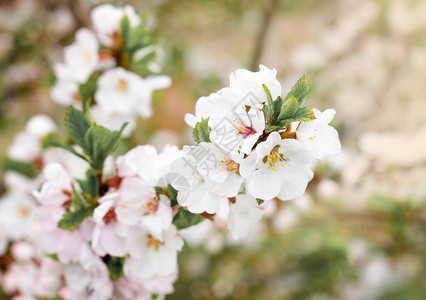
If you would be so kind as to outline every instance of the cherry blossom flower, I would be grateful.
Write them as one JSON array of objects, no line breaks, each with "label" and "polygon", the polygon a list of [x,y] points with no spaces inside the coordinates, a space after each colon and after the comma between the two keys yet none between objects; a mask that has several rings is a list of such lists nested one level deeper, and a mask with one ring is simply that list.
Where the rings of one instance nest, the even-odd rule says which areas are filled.
[{"label": "cherry blossom flower", "polygon": [[36,205],[31,197],[27,193],[19,192],[9,194],[0,200],[0,224],[4,229],[9,239],[13,240],[17,240],[31,237],[32,236]]},{"label": "cherry blossom flower", "polygon": [[276,197],[282,200],[289,200],[301,195],[304,193],[308,183],[313,178],[313,173],[310,168],[313,161],[313,157],[311,153],[303,148],[299,141],[292,139],[281,139],[280,134],[276,132],[272,132],[268,137],[266,141],[259,143],[254,151],[245,159],[241,162],[240,169],[241,176],[246,179],[245,185],[249,193],[255,197],[265,200],[269,200]]},{"label": "cherry blossom flower", "polygon": [[98,81],[98,88],[95,94],[95,99],[104,112],[114,113],[113,112],[124,115],[132,115],[137,114],[146,118],[152,116],[151,101],[151,95],[154,90],[168,87],[170,84],[170,79],[165,76],[154,76],[145,80],[135,73],[127,71],[119,67],[107,71],[101,75]]},{"label": "cherry blossom flower", "polygon": [[98,53],[99,47],[97,39],[93,32],[85,28],[83,28],[78,30],[75,36],[75,42],[71,45],[64,48],[64,63],[57,63],[55,66],[55,72],[60,81],[63,80],[80,83],[84,83],[98,66],[99,60]]},{"label": "cherry blossom flower", "polygon": [[228,228],[232,234],[233,238],[238,239],[245,237],[249,232],[251,227],[261,219],[263,214],[263,207],[259,206],[256,200],[253,196],[246,194],[241,194],[236,197],[235,202],[230,204],[230,212],[228,218]]},{"label": "cherry blossom flower", "polygon": [[108,4],[104,4],[97,7],[92,10],[91,15],[91,19],[96,32],[102,44],[108,47],[112,47],[117,41],[120,23],[123,17],[128,16],[131,27],[136,27],[140,22],[140,18],[135,12],[132,6],[128,5],[122,8],[113,6]]},{"label": "cherry blossom flower", "polygon": [[[220,206],[220,202],[223,197],[213,192],[216,186],[215,183],[206,176],[202,176],[198,169],[208,172],[210,167],[208,162],[209,158],[205,156],[201,161],[199,157],[198,151],[204,152],[203,147],[191,146],[185,146],[184,149],[185,155],[172,163],[172,169],[174,169],[186,179],[188,184],[188,190],[179,190],[177,186],[174,188],[178,190],[178,195],[177,200],[180,205],[187,207],[190,212],[197,213],[206,212],[212,214],[217,212]],[[209,156],[213,153],[206,153]],[[213,161],[219,167],[217,162]]]},{"label": "cherry blossom flower", "polygon": [[173,161],[182,156],[183,153],[176,146],[166,145],[162,152],[158,153],[155,147],[148,145],[141,146],[137,146],[126,153],[125,155],[118,157],[116,162],[117,166],[117,174],[121,177],[125,177],[138,176],[153,186],[157,184],[160,177],[172,172],[172,169],[170,165]]},{"label": "cherry blossom flower", "polygon": [[303,146],[314,154],[316,158],[321,159],[327,156],[335,155],[341,153],[341,146],[337,131],[332,126],[328,125],[332,120],[336,112],[332,109],[327,109],[326,111],[322,112],[314,108],[315,119],[310,121],[300,123],[298,129],[296,130],[297,138]]},{"label": "cherry blossom flower", "polygon": [[170,200],[164,195],[159,196],[163,198],[160,200],[156,195],[154,188],[148,185],[141,179],[137,177],[131,177],[129,178],[124,178],[120,186],[120,195],[121,199],[116,210],[118,222],[129,226],[138,225],[145,230],[155,238],[161,238],[162,232],[170,227],[172,220],[172,210],[170,206]]},{"label": "cherry blossom flower", "polygon": [[92,247],[96,254],[100,256],[104,256],[108,254],[112,256],[124,256],[128,253],[126,246],[126,236],[128,227],[117,221],[116,208],[121,196],[117,193],[110,193],[102,197],[97,202],[102,203],[94,210],[93,217],[96,223],[92,238]]},{"label": "cherry blossom flower", "polygon": [[45,115],[40,114],[32,117],[27,123],[25,130],[21,132],[16,135],[13,142],[10,146],[8,150],[8,156],[11,158],[24,161],[33,161],[40,157],[42,152],[41,141],[44,136],[51,132],[56,131],[56,126],[53,120],[49,117]]},{"label": "cherry blossom flower", "polygon": [[38,190],[33,191],[34,197],[41,203],[45,205],[61,206],[66,202],[70,201],[72,194],[73,189],[72,182],[71,178],[64,168],[58,163],[53,163],[46,166],[43,173],[45,180],[39,192]]},{"label": "cherry blossom flower", "polygon": [[125,274],[134,280],[143,282],[145,280],[155,275],[162,276],[166,276],[171,274],[176,271],[177,257],[177,252],[180,251],[183,246],[183,240],[179,236],[175,227],[171,225],[168,230],[164,232],[161,239],[157,239],[139,229],[133,231],[129,236],[129,249],[130,257],[127,258],[124,266]]}]

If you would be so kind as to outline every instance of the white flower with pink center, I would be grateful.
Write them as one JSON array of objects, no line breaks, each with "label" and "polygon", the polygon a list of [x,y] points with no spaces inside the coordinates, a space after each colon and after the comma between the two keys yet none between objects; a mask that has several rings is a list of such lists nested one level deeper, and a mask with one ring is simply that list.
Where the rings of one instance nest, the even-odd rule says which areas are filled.
[{"label": "white flower with pink center", "polygon": [[108,254],[112,256],[125,256],[127,253],[126,240],[128,228],[129,227],[117,221],[116,208],[120,200],[120,193],[114,192],[105,195],[97,201],[101,204],[94,210],[93,217],[96,224],[93,233],[91,244],[93,249],[97,255],[102,256]]},{"label": "white flower with pink center", "polygon": [[164,230],[168,229],[170,227],[172,220],[172,209],[170,205],[170,200],[164,195],[160,195],[161,199],[157,196],[153,187],[137,177],[129,177],[122,180],[119,191],[120,199],[116,209],[117,218],[120,223],[130,226],[134,226],[137,225],[145,230],[154,237],[160,238]]},{"label": "white flower with pink center", "polygon": [[244,154],[249,154],[261,135],[262,135],[265,128],[265,119],[262,111],[252,106],[247,112],[245,106],[237,106],[234,110],[227,114],[223,120],[215,126],[211,128],[210,138],[212,142],[218,145],[226,151],[234,153],[234,155],[239,155],[241,160]]}]

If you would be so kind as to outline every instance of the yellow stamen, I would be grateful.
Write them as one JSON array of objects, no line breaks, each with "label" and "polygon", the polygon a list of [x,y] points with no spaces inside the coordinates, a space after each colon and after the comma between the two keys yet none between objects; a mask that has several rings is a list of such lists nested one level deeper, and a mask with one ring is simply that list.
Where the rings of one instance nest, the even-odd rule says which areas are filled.
[{"label": "yellow stamen", "polygon": [[119,91],[124,92],[127,90],[128,86],[127,82],[125,80],[121,79],[120,79],[117,87]]}]

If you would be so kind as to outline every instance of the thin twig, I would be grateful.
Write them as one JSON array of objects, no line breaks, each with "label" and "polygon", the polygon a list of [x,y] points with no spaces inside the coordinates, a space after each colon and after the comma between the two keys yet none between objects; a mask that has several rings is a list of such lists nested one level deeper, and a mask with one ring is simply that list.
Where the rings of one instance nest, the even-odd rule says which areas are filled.
[{"label": "thin twig", "polygon": [[250,64],[250,69],[253,71],[257,69],[258,65],[264,49],[265,39],[274,13],[278,4],[278,0],[267,0],[263,14],[263,18],[261,26],[257,37],[253,55]]}]

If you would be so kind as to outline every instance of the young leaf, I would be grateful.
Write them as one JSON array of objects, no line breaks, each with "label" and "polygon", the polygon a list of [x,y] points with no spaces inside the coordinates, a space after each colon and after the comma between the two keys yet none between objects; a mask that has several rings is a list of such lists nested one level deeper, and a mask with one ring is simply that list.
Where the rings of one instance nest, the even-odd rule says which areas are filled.
[{"label": "young leaf", "polygon": [[132,55],[139,50],[143,48],[147,47],[151,45],[156,44],[156,39],[154,34],[146,28],[146,26],[142,21],[137,27],[131,30],[130,36],[128,44],[128,50],[131,55]]},{"label": "young leaf", "polygon": [[210,132],[209,128],[208,123],[209,118],[205,119],[204,119],[196,124],[194,129],[193,130],[193,135],[192,133],[195,142],[199,143],[204,142],[210,142],[209,134]]},{"label": "young leaf", "polygon": [[176,214],[173,219],[173,224],[179,229],[187,228],[187,227],[195,225],[203,221],[205,218],[199,215],[190,212],[186,209],[184,208],[180,208]]},{"label": "young leaf", "polygon": [[119,131],[112,131],[112,132],[104,127],[94,124],[88,129],[86,133],[84,138],[84,142],[86,146],[84,149],[85,153],[91,158],[92,163],[92,167],[97,170],[102,170],[104,161],[108,155],[115,151],[118,145],[120,138],[122,132],[127,124],[126,122]]},{"label": "young leaf", "polygon": [[26,177],[33,178],[37,176],[38,172],[38,171],[34,164],[29,162],[11,159],[9,158],[5,158],[3,162],[3,169],[6,170],[11,170],[26,176]]},{"label": "young leaf", "polygon": [[72,204],[73,206],[76,211],[84,210],[90,207],[91,206],[90,204],[84,196],[79,192],[75,190],[73,191]]},{"label": "young leaf", "polygon": [[122,47],[123,49],[127,49],[131,30],[129,18],[126,14],[121,20],[120,25],[120,35],[122,43]]},{"label": "young leaf", "polygon": [[86,145],[84,138],[86,133],[90,126],[88,122],[82,113],[71,105],[66,112],[65,121],[65,125],[68,132],[71,138],[76,144],[85,149]]},{"label": "young leaf", "polygon": [[315,119],[315,117],[312,109],[307,107],[300,107],[298,100],[293,96],[288,97],[283,103],[281,107],[280,112],[276,120],[279,125],[285,126],[293,122],[300,121],[306,121],[310,120]]},{"label": "young leaf", "polygon": [[171,204],[172,207],[177,205],[178,203],[177,199],[178,193],[178,191],[170,184],[168,184],[167,189],[166,191],[169,198],[170,198]]},{"label": "young leaf", "polygon": [[266,94],[267,100],[267,105],[265,105],[264,111],[265,115],[265,119],[267,123],[272,123],[274,114],[274,102],[270,91],[268,87],[264,84],[263,83],[263,88]]},{"label": "young leaf", "polygon": [[279,123],[280,121],[292,118],[296,113],[300,107],[300,105],[298,101],[294,96],[290,96],[283,101],[279,111],[279,113],[276,119]]},{"label": "young leaf", "polygon": [[57,254],[55,253],[49,253],[51,254],[46,254],[46,256],[57,262],[59,262],[59,259]]},{"label": "young leaf", "polygon": [[93,199],[97,198],[99,195],[99,183],[95,175],[89,173],[88,171],[86,174],[86,180],[77,180],[84,194],[89,196]]},{"label": "young leaf", "polygon": [[59,220],[58,225],[59,228],[71,231],[78,229],[81,224],[85,218],[86,212],[85,210],[76,210],[78,211],[68,212],[64,214],[61,220]]},{"label": "young leaf", "polygon": [[286,99],[292,96],[296,98],[299,102],[299,106],[303,105],[304,101],[308,98],[311,92],[311,88],[309,82],[306,77],[305,75],[301,78],[300,78],[292,88],[292,90],[287,94]]},{"label": "young leaf", "polygon": [[42,138],[41,143],[42,144],[42,148],[45,149],[55,146],[55,144],[60,143],[64,143],[64,142],[58,134],[59,133],[54,132],[50,132]]},{"label": "young leaf", "polygon": [[117,280],[124,276],[124,272],[123,268],[125,259],[124,257],[115,257],[111,256],[110,258],[109,256],[108,262],[107,264],[109,273],[112,279]]},{"label": "young leaf", "polygon": [[79,153],[71,146],[67,144],[64,144],[60,142],[53,142],[50,146],[62,148],[70,152],[84,160],[90,163],[91,163],[90,159],[89,159],[83,155]]},{"label": "young leaf", "polygon": [[79,87],[79,93],[82,103],[83,109],[84,107],[86,111],[89,108],[94,94],[97,88],[97,80],[100,74],[101,73],[93,73],[86,82]]},{"label": "young leaf", "polygon": [[315,117],[314,113],[312,109],[307,107],[303,107],[298,109],[295,113],[287,118],[284,119],[279,121],[280,126],[286,126],[291,123],[300,121],[303,122],[315,119]]},{"label": "young leaf", "polygon": [[157,56],[157,52],[153,51],[147,54],[138,61],[130,61],[128,65],[129,70],[130,70],[143,76],[149,75],[153,74],[149,67],[149,63],[153,61]]}]

